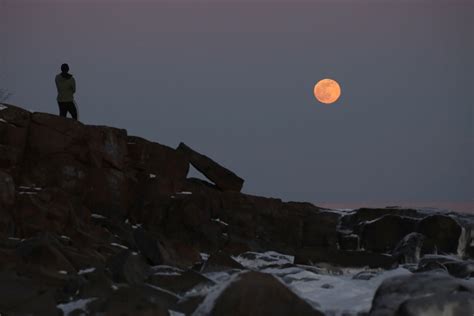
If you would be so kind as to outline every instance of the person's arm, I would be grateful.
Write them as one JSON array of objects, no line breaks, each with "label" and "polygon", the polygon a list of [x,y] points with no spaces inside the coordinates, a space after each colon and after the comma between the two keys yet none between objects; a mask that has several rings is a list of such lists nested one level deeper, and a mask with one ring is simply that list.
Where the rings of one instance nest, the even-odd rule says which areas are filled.
[{"label": "person's arm", "polygon": [[55,79],[55,83],[58,94],[59,92],[59,90],[58,79],[56,75]]},{"label": "person's arm", "polygon": [[76,91],[76,83],[74,77],[71,78],[72,82],[71,81],[72,92],[75,93]]}]

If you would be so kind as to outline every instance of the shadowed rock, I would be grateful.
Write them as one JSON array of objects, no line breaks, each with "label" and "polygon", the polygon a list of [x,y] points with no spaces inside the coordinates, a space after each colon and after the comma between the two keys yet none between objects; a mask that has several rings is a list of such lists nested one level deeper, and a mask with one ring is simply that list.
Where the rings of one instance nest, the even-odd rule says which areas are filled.
[{"label": "shadowed rock", "polygon": [[[454,278],[444,273],[434,273],[427,272],[394,277],[387,279],[380,285],[375,294],[369,316],[376,316],[409,315],[428,315],[432,316],[453,315],[470,315],[474,310],[466,310],[469,314],[457,314],[452,311],[459,310],[459,306],[469,306],[469,304],[459,304],[459,302],[464,300],[467,296],[469,301],[472,301],[474,294],[474,289],[473,285],[466,281]],[[423,311],[424,314],[412,314],[413,310]],[[397,311],[405,311],[405,314],[398,314]],[[414,308],[416,304],[422,304],[415,309]],[[429,313],[430,309],[433,313]]]},{"label": "shadowed rock", "polygon": [[456,220],[449,216],[437,214],[426,217],[421,220],[418,225],[417,231],[426,236],[425,245],[428,252],[434,248],[441,253],[449,253],[456,254],[458,250],[459,241],[462,232],[462,228]]},{"label": "shadowed rock", "polygon": [[361,251],[348,251],[331,249],[315,248],[303,248],[298,250],[294,260],[296,264],[313,264],[323,262],[345,267],[362,267],[367,266],[371,268],[392,268],[397,266],[397,260],[392,256],[387,254],[383,254]]},{"label": "shadowed rock", "polygon": [[243,269],[244,267],[239,263],[233,259],[227,254],[221,251],[212,254],[204,264],[201,272],[210,272],[223,271],[233,269]]},{"label": "shadowed rock", "polygon": [[[325,315],[316,310],[306,302],[300,298],[274,277],[270,275],[257,272],[247,272],[238,276],[238,279],[230,284],[217,299],[210,315],[221,316],[219,315],[232,316],[250,315],[261,316],[267,315],[280,316],[292,315],[307,316]],[[199,313],[196,315],[204,315]]]},{"label": "shadowed rock", "polygon": [[123,251],[116,255],[110,258],[107,263],[107,268],[112,274],[114,281],[119,282],[126,282],[130,284],[141,284],[150,274],[150,267],[145,261],[143,257],[136,253],[127,250],[123,250]]}]

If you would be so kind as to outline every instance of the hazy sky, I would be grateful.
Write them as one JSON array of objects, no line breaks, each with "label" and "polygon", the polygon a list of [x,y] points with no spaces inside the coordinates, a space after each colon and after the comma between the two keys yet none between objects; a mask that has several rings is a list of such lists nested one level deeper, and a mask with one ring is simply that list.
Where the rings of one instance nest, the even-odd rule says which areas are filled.
[{"label": "hazy sky", "polygon": [[[443,1],[367,1],[357,0],[335,1],[182,1],[0,0],[0,85],[15,93],[10,102],[35,111],[57,113],[54,77],[63,61],[69,63],[77,82],[77,96],[82,122],[126,128],[130,135],[137,135],[174,147],[181,141],[234,171],[246,180],[243,192],[323,204],[410,202],[472,202],[474,198],[473,152],[474,56],[474,1],[449,0]],[[326,76],[339,80],[343,97],[333,105],[323,105],[314,99],[312,90],[315,83]]]}]

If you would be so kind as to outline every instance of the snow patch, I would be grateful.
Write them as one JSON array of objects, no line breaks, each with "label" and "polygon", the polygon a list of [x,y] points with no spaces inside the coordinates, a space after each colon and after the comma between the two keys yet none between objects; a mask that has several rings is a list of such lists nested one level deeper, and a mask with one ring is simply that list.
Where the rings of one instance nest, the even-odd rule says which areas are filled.
[{"label": "snow patch", "polygon": [[59,270],[58,273],[61,274],[66,275],[69,273],[67,271],[63,270]]},{"label": "snow patch", "polygon": [[7,123],[8,123],[8,122],[1,118],[0,117],[0,122]]},{"label": "snow patch", "polygon": [[5,104],[0,104],[0,111],[7,109],[7,106],[3,105]]},{"label": "snow patch", "polygon": [[106,217],[102,215],[94,213],[92,213],[91,216],[93,218],[101,219],[105,219]]},{"label": "snow patch", "polygon": [[191,195],[193,193],[188,191],[187,191],[183,191],[181,192],[177,192],[177,194],[187,195]]},{"label": "snow patch", "polygon": [[175,311],[172,310],[168,310],[169,314],[169,316],[185,316],[185,314]]},{"label": "snow patch", "polygon": [[209,254],[205,253],[200,253],[201,260],[203,261],[207,261],[210,256]]},{"label": "snow patch", "polygon": [[182,299],[180,298],[182,297],[170,291],[160,287],[150,284],[146,283],[147,286],[156,290],[159,291],[166,293],[178,299]]},{"label": "snow patch", "polygon": [[127,246],[116,243],[110,243],[110,245],[118,247],[124,249],[129,249]]},{"label": "snow patch", "polygon": [[403,268],[397,268],[397,269],[385,271],[381,270],[378,274],[368,280],[353,279],[356,271],[361,272],[365,269],[357,269],[345,270],[346,273],[339,275],[331,275],[315,274],[309,271],[302,271],[282,277],[278,276],[285,284],[299,296],[318,309],[329,315],[340,316],[348,314],[356,314],[360,312],[369,312],[373,297],[380,284],[386,279],[393,276],[411,274],[411,272]]},{"label": "snow patch", "polygon": [[215,219],[211,219],[211,221],[216,222],[225,226],[228,226],[229,224],[223,221],[218,218],[213,218]]},{"label": "snow patch", "polygon": [[176,267],[165,265],[156,265],[158,266],[153,266],[151,269],[153,273],[151,274],[156,275],[181,275],[184,271],[181,269]]},{"label": "snow patch", "polygon": [[292,264],[294,261],[294,256],[287,255],[272,251],[262,253],[252,252],[248,252],[241,254],[237,256],[232,256],[232,258],[241,264],[245,267],[249,269],[259,269],[271,265],[277,265]]},{"label": "snow patch", "polygon": [[67,316],[73,312],[77,310],[87,311],[86,310],[86,306],[91,302],[97,299],[98,298],[89,298],[85,299],[81,299],[62,304],[57,304],[57,308],[62,310],[64,316]]},{"label": "snow patch", "polygon": [[95,268],[94,267],[90,267],[92,268],[83,269],[78,272],[78,275],[81,275],[93,272],[94,270],[95,272]]},{"label": "snow patch", "polygon": [[149,177],[150,178],[152,179],[157,177],[156,176],[155,174],[151,174],[150,172]]}]

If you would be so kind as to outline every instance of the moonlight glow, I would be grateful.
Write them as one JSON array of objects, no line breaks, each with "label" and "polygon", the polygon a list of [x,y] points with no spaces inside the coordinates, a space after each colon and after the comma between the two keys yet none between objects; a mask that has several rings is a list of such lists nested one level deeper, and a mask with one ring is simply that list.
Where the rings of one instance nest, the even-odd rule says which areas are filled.
[{"label": "moonlight glow", "polygon": [[314,94],[317,100],[322,103],[329,104],[336,102],[339,98],[341,94],[341,89],[339,84],[335,80],[329,79],[322,79],[315,85],[314,90]]}]

